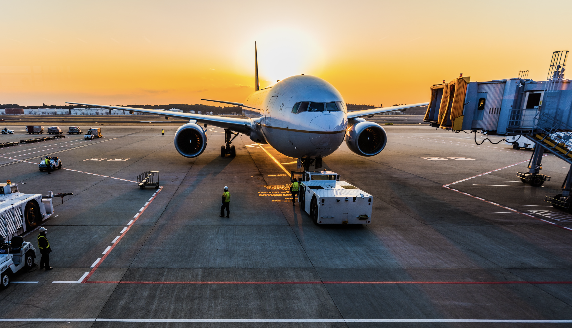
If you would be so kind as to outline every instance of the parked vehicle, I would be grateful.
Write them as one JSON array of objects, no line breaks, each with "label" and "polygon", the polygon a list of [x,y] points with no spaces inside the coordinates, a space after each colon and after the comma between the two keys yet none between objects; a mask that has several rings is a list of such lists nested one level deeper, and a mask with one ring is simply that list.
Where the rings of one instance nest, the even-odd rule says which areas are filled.
[{"label": "parked vehicle", "polygon": [[71,134],[81,134],[82,132],[80,128],[81,127],[75,126],[70,126],[68,132],[66,133]]},{"label": "parked vehicle", "polygon": [[84,139],[89,140],[91,140],[95,138],[100,138],[102,137],[101,132],[101,128],[90,128],[84,136]]},{"label": "parked vehicle", "polygon": [[26,126],[26,132],[29,134],[42,134],[44,131],[44,127],[42,126]]},{"label": "parked vehicle", "polygon": [[51,126],[53,127],[49,127],[47,131],[48,131],[48,134],[62,134],[62,130],[57,126]]},{"label": "parked vehicle", "polygon": [[23,269],[30,270],[35,264],[35,247],[29,242],[24,242],[22,237],[18,236],[14,236],[10,242],[6,243],[0,234],[0,286],[4,288],[8,287],[12,276]]},{"label": "parked vehicle", "polygon": [[39,164],[39,170],[42,171],[52,171],[56,169],[61,169],[62,167],[62,163],[59,157],[46,157],[49,161],[49,165],[46,165],[45,160],[43,158]]},{"label": "parked vehicle", "polygon": [[1,130],[1,133],[4,134],[13,134],[14,132],[14,130],[10,130],[5,127],[5,128]]}]

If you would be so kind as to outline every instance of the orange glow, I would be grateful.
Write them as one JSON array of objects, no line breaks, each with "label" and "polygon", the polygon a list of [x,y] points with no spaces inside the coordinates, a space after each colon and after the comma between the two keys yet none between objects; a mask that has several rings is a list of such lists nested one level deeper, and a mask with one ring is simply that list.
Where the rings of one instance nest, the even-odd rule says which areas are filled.
[{"label": "orange glow", "polygon": [[444,0],[438,2],[422,1],[363,1],[342,2],[318,1],[264,2],[260,1],[232,2],[149,1],[51,2],[32,0],[28,1],[5,1],[0,6],[1,11],[6,14],[0,22],[2,50],[0,58],[0,103],[17,103],[21,105],[62,104],[66,101],[90,102],[106,104],[142,104],[199,103],[202,97],[242,102],[253,89],[254,41],[258,41],[261,86],[268,86],[291,75],[304,73],[324,78],[335,86],[349,103],[384,105],[427,101],[430,85],[455,78],[461,73],[479,81],[516,77],[519,70],[529,70],[531,79],[541,80],[546,77],[552,50],[572,50],[568,25],[572,2],[552,0],[525,3],[483,0],[478,3]]}]

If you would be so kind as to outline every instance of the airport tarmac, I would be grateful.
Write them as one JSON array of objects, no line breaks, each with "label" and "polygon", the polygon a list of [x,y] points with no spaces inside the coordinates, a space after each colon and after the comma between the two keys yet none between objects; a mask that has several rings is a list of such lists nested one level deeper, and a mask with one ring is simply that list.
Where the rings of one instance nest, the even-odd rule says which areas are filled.
[{"label": "airport tarmac", "polygon": [[[296,169],[295,159],[281,155],[267,145],[255,144],[243,134],[235,139],[236,158],[220,158],[220,148],[224,139],[223,129],[208,127],[208,149],[197,158],[187,159],[178,154],[173,145],[174,125],[102,126],[103,139],[84,141],[81,136],[0,149],[0,177],[19,184],[21,193],[73,192],[74,196],[54,199],[55,215],[44,223],[53,252],[50,258],[53,271],[34,270],[13,277],[13,284],[0,292],[0,326],[67,326],[90,327],[158,325],[253,326],[363,327],[368,326],[423,327],[531,327],[572,325],[572,216],[552,208],[543,197],[557,194],[569,168],[564,162],[549,154],[543,160],[543,172],[553,178],[538,189],[519,182],[515,172],[525,170],[532,151],[514,150],[504,143],[476,145],[472,134],[450,132],[419,125],[385,126],[389,139],[385,150],[375,157],[361,157],[352,153],[345,145],[322,161],[325,167],[340,174],[341,178],[374,195],[372,222],[369,226],[318,226],[288,200],[289,171]],[[150,170],[160,170],[161,189],[140,190],[135,180],[138,174]],[[39,172],[37,162],[49,153],[61,157],[64,169],[50,174]],[[221,193],[226,184],[232,193],[229,219],[219,217]],[[23,127],[15,127],[16,135],[0,135],[2,142],[24,139]],[[36,245],[36,231],[24,237]]]}]

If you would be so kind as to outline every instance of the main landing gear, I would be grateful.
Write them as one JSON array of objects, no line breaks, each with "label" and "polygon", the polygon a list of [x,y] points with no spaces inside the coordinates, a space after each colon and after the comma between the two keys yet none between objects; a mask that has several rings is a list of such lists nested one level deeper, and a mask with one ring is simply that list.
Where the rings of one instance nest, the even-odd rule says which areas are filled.
[{"label": "main landing gear", "polygon": [[236,155],[235,146],[230,143],[237,137],[239,133],[232,132],[230,129],[224,129],[225,133],[225,145],[221,147],[221,157],[225,157],[227,154],[231,157],[235,157]]},{"label": "main landing gear", "polygon": [[527,183],[534,187],[539,187],[546,181],[550,181],[550,176],[544,175],[539,173],[542,168],[541,162],[544,151],[544,149],[538,144],[534,147],[534,151],[528,165],[529,172],[518,172],[517,175],[523,183]]}]

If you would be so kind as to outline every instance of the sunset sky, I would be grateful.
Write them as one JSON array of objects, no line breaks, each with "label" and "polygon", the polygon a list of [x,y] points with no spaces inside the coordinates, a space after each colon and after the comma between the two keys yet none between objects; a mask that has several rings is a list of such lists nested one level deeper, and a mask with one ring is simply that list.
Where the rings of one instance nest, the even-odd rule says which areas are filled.
[{"label": "sunset sky", "polygon": [[428,102],[430,86],[443,80],[450,81],[461,73],[478,81],[516,77],[520,70],[529,70],[531,79],[545,80],[552,53],[556,50],[572,50],[572,1],[486,0],[474,1],[448,0],[336,1],[216,1],[54,1],[2,0],[0,4],[0,50],[0,104],[15,103],[22,105],[53,104],[60,105],[67,101],[107,104],[139,104],[200,103],[201,97],[241,102],[253,91],[254,57],[254,41],[258,44],[259,66],[263,88],[289,76],[303,73],[326,79],[341,92],[346,102],[389,106],[396,103]]}]

